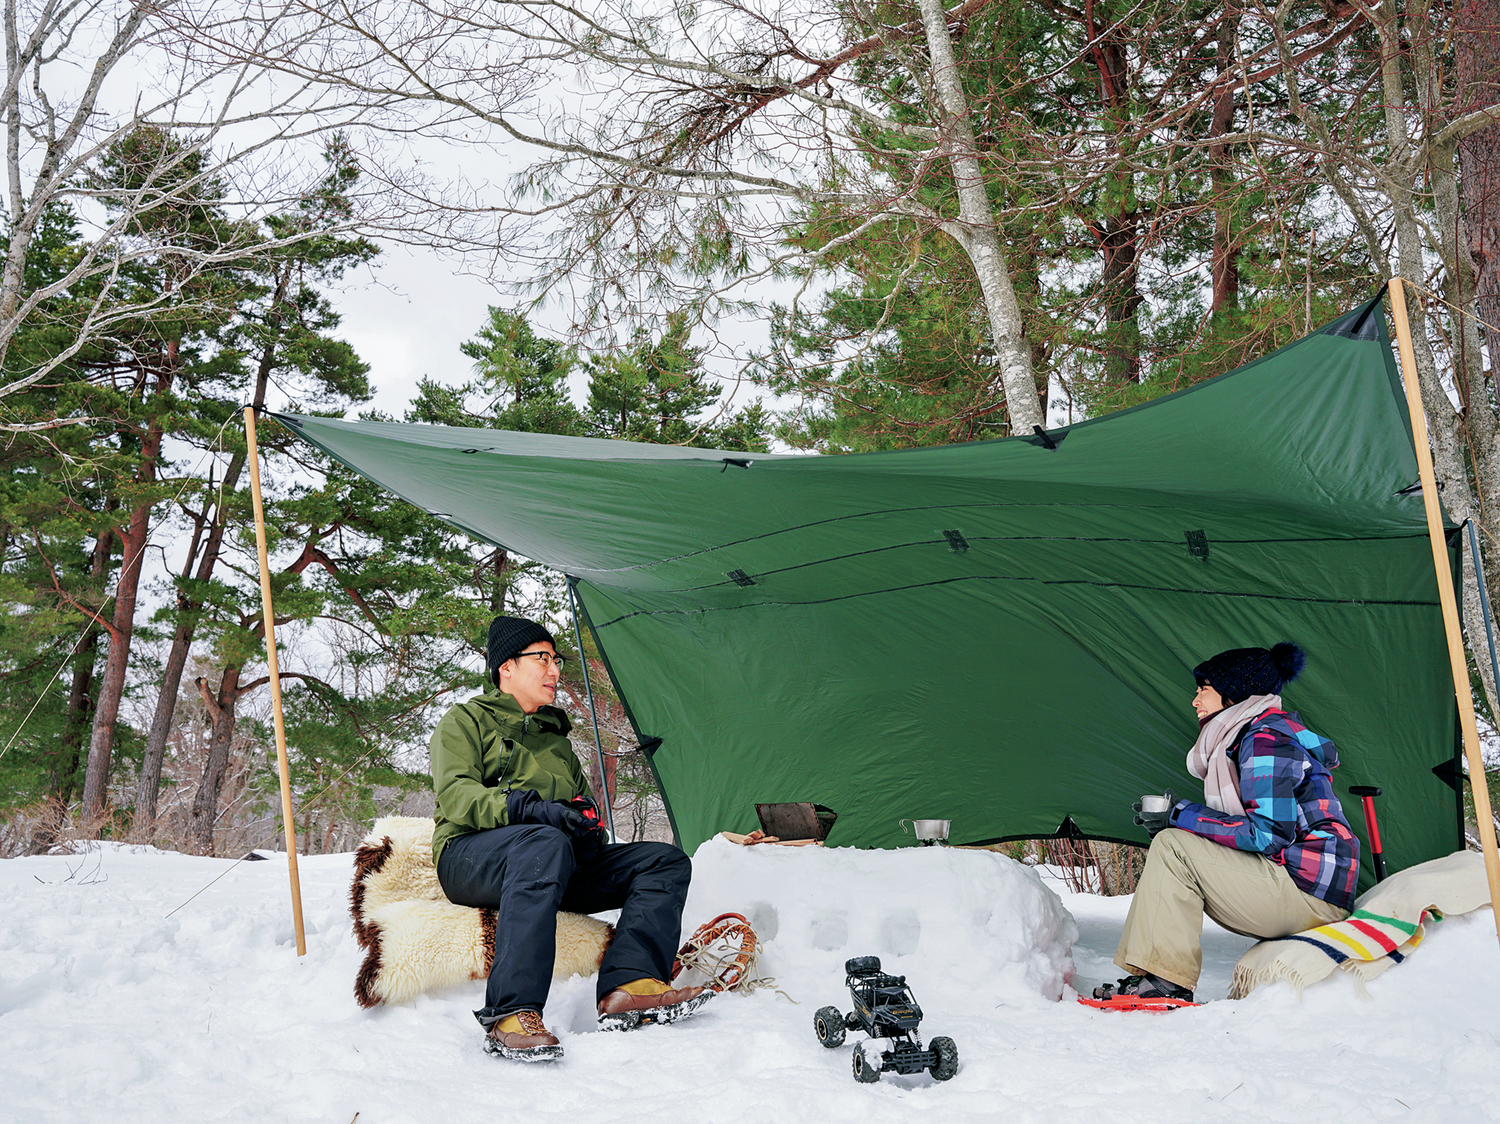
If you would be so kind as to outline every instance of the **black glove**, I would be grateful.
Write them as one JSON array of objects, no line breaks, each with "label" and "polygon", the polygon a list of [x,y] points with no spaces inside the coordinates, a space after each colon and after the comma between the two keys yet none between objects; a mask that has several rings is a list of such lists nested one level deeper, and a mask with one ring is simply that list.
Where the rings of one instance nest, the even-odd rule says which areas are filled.
[{"label": "black glove", "polygon": [[1169,789],[1165,795],[1169,806],[1164,811],[1143,812],[1141,803],[1137,801],[1133,806],[1135,814],[1133,821],[1135,825],[1144,827],[1151,837],[1170,826],[1170,821],[1175,801],[1174,793]]},{"label": "black glove", "polygon": [[607,831],[593,800],[584,794],[565,802],[566,807],[578,813],[583,820],[584,830],[573,837],[575,855],[582,859],[586,859],[593,855],[606,845],[608,841]]},{"label": "black glove", "polygon": [[604,832],[605,828],[598,809],[592,798],[586,795],[579,795],[564,803],[568,807],[579,813],[583,818],[588,829],[599,832]]},{"label": "black glove", "polygon": [[583,814],[563,802],[543,800],[535,790],[512,790],[507,796],[507,811],[509,824],[537,824],[555,827],[573,838],[586,830]]},{"label": "black glove", "polygon": [[567,802],[542,800],[536,790],[513,790],[507,796],[508,821],[512,824],[541,824],[559,829],[575,841],[593,850],[604,843],[604,832],[596,806],[587,796],[578,796]]}]

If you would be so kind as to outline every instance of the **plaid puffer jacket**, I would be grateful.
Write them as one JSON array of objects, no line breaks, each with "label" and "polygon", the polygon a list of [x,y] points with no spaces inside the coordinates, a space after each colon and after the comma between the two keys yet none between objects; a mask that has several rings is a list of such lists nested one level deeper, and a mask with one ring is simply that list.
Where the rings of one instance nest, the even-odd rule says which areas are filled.
[{"label": "plaid puffer jacket", "polygon": [[1170,825],[1245,851],[1263,854],[1284,866],[1299,889],[1341,908],[1352,909],[1356,893],[1360,846],[1345,817],[1331,783],[1330,770],[1339,766],[1335,744],[1303,726],[1297,713],[1272,708],[1252,720],[1241,734],[1239,745],[1228,752],[1238,766],[1244,815],[1230,814],[1184,800],[1174,807]]}]

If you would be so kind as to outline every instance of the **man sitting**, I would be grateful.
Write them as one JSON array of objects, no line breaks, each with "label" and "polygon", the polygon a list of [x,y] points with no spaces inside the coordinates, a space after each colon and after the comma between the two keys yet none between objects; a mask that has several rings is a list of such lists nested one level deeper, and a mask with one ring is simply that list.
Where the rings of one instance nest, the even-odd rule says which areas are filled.
[{"label": "man sitting", "polygon": [[438,723],[429,745],[437,808],[432,849],[439,881],[452,903],[496,910],[495,951],[484,1008],[474,1013],[486,1030],[486,1051],[525,1062],[562,1057],[562,1047],[541,1020],[554,965],[556,913],[560,909],[587,914],[618,908],[622,910],[598,977],[598,1015],[602,1029],[629,1029],[652,1022],[669,1022],[692,1013],[713,994],[700,987],[673,989],[667,982],[680,937],[681,913],[691,877],[690,859],[675,846],[652,842],[609,844],[579,761],[566,737],[572,725],[563,711],[551,705],[564,662],[546,628],[525,618],[500,616],[489,625],[487,665],[490,681],[484,694],[450,709]]}]

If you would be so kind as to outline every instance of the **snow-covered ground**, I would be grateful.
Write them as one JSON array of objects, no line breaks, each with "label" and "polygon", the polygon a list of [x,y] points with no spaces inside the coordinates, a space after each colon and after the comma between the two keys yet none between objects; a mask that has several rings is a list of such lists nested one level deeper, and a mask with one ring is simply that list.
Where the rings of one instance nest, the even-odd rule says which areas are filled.
[{"label": "snow-covered ground", "polygon": [[[797,1004],[769,991],[718,997],[692,1021],[626,1034],[594,1033],[591,979],[555,984],[546,1015],[567,1049],[561,1064],[524,1066],[485,1056],[471,1011],[483,1001],[480,981],[392,1009],[359,1010],[350,991],[360,957],[346,913],[351,856],[316,856],[300,863],[310,951],[299,959],[293,946],[284,861],[241,863],[175,914],[167,915],[231,863],[113,846],[84,855],[0,861],[0,1121],[319,1121],[325,1124],[496,1121],[740,1121],[975,1122],[1380,1121],[1493,1121],[1500,1115],[1500,946],[1489,910],[1442,922],[1408,963],[1375,981],[1366,1000],[1340,972],[1298,998],[1286,984],[1263,988],[1247,999],[1162,1015],[1095,1012],[1076,1003],[1065,973],[1081,991],[1116,974],[1109,962],[1129,900],[1072,894],[998,855],[964,851],[742,850],[714,840],[697,853],[688,927],[730,908],[750,914],[769,938],[762,968]],[[812,1011],[828,1003],[848,1008],[841,967],[845,957],[872,952],[907,977],[926,1015],[921,1032],[956,1039],[961,1069],[951,1082],[888,1075],[874,1086],[856,1085],[850,1073],[850,1045],[825,1051],[812,1036]],[[1224,999],[1233,963],[1249,942],[1208,925],[1202,999]]]}]

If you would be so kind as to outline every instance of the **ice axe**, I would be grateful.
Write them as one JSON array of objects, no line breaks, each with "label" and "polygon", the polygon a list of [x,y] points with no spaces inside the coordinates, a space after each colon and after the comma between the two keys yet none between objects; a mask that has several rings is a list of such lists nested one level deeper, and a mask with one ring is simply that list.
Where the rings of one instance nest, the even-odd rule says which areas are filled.
[{"label": "ice axe", "polygon": [[1386,873],[1373,799],[1383,794],[1381,788],[1374,786],[1356,785],[1349,788],[1350,793],[1361,798],[1365,817],[1377,882],[1384,881]]}]

